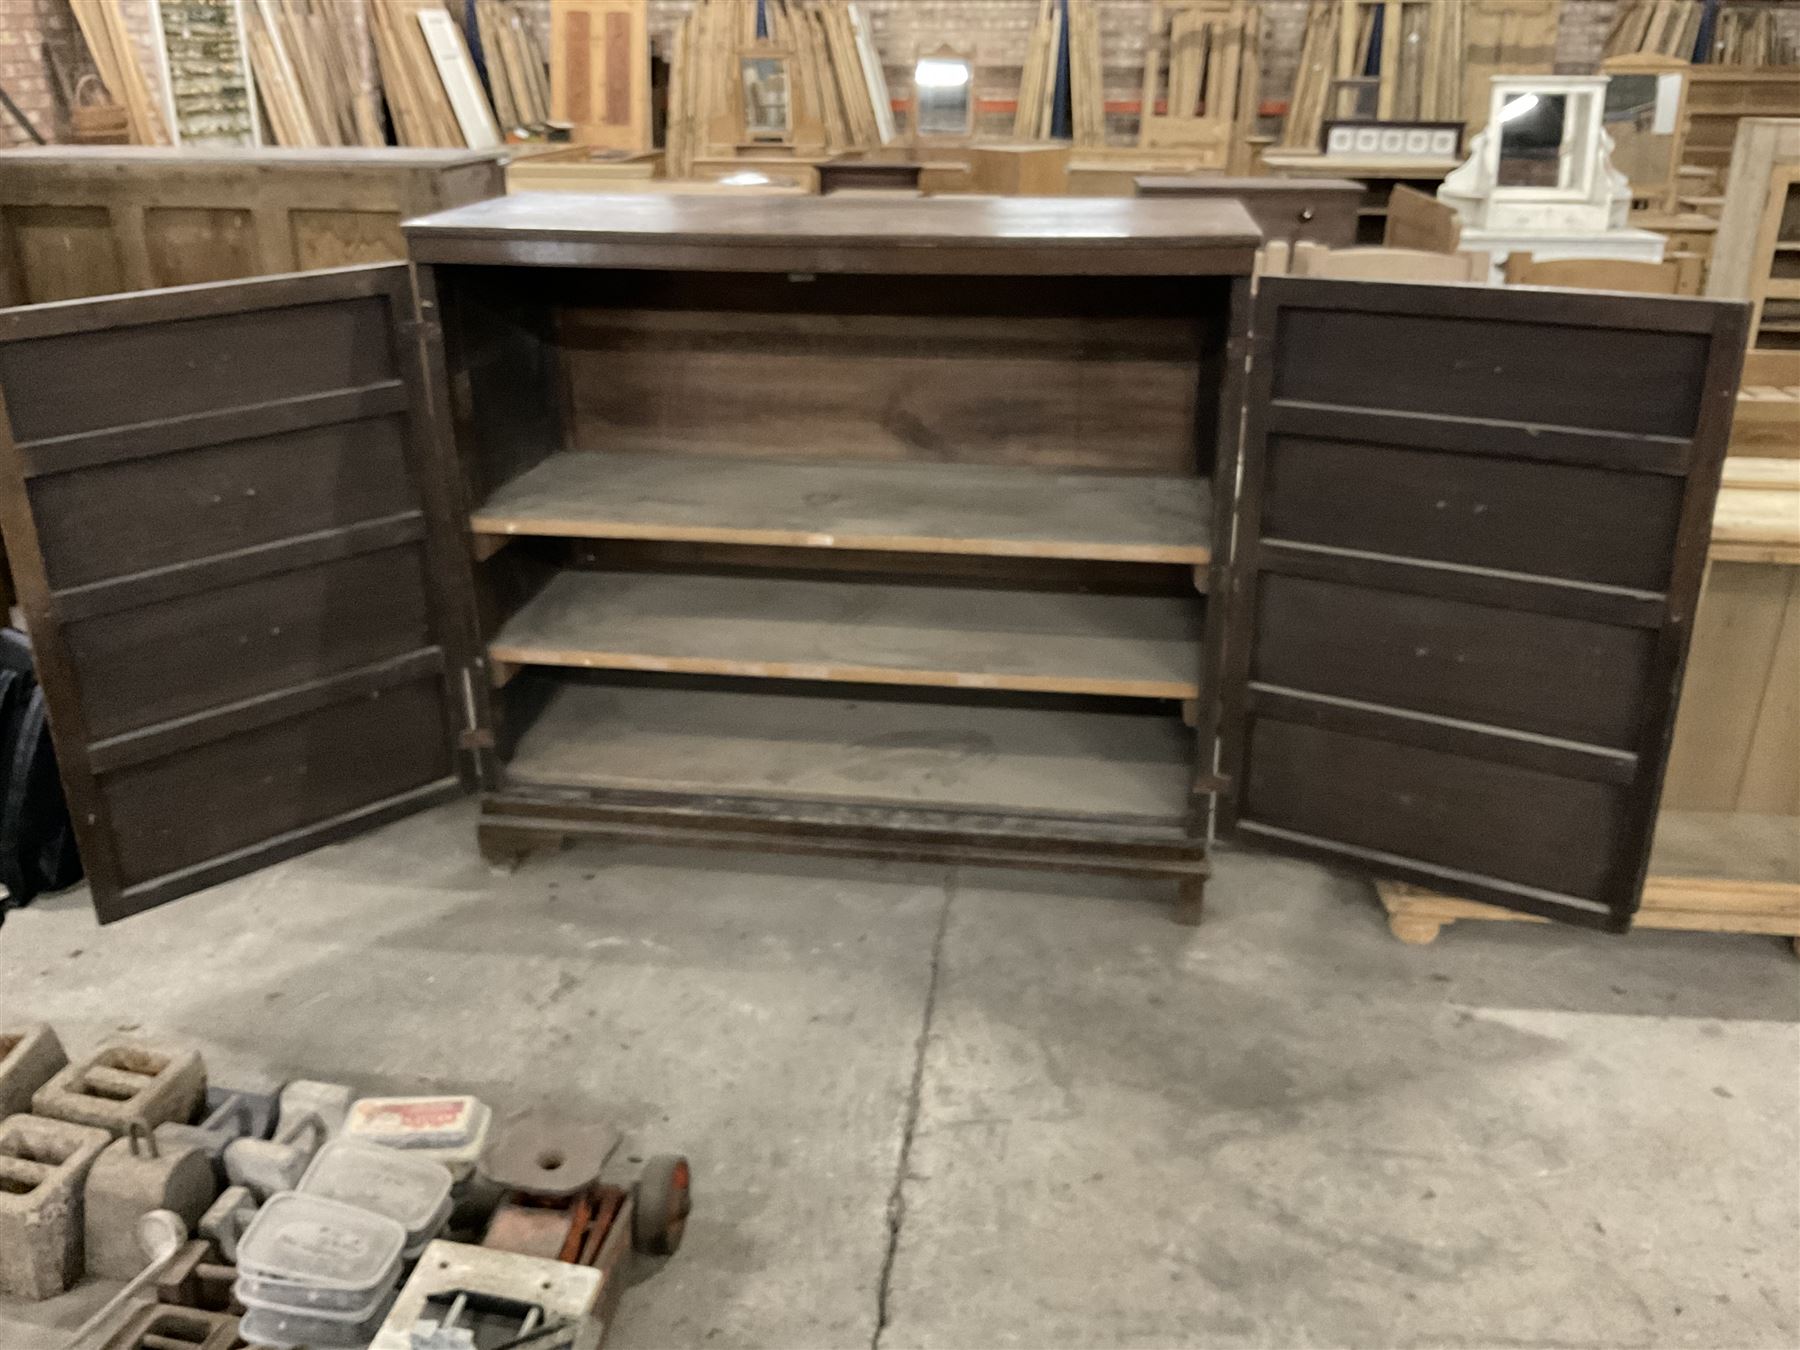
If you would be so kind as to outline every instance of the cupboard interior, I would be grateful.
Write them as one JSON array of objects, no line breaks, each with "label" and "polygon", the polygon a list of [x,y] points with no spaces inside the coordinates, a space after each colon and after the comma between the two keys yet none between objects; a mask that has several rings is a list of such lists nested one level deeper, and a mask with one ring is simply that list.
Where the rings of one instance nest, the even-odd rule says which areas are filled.
[{"label": "cupboard interior", "polygon": [[436,268],[452,377],[452,407],[474,552],[479,622],[492,673],[491,711],[503,786],[539,791],[692,794],[961,810],[1187,829],[1194,819],[1207,689],[1203,657],[1230,278],[860,276],[463,267]]}]

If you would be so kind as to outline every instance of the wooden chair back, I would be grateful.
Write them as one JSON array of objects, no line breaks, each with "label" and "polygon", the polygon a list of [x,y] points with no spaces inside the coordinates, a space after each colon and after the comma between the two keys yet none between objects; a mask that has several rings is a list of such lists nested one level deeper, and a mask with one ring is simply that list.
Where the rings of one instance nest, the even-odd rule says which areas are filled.
[{"label": "wooden chair back", "polygon": [[1461,238],[1461,218],[1455,210],[1432,195],[1401,184],[1394,187],[1388,201],[1382,246],[1449,254],[1458,252]]},{"label": "wooden chair back", "polygon": [[1407,282],[1488,282],[1491,262],[1486,254],[1429,252],[1424,250],[1378,247],[1363,247],[1335,250],[1302,241],[1294,247],[1291,268],[1292,275],[1323,278]]},{"label": "wooden chair back", "polygon": [[1504,267],[1505,284],[1664,294],[1681,294],[1681,266],[1674,261],[1652,262],[1597,258],[1538,260],[1527,253],[1508,254]]}]

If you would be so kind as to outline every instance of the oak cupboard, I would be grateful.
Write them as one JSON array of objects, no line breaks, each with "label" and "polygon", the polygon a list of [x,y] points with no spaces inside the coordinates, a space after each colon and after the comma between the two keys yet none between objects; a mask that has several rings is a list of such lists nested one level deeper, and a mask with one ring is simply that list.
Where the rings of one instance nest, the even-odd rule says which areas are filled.
[{"label": "oak cupboard", "polygon": [[1257,229],[1235,201],[586,197],[559,193],[495,198],[408,223],[411,263],[214,284],[0,313],[4,525],[51,697],[54,730],[99,914],[108,921],[460,792],[481,793],[480,848],[498,862],[571,836],[1098,871],[1170,879],[1196,918],[1214,829],[1253,846],[1329,859],[1589,927],[1624,929],[1638,901],[1744,342],[1743,305],[1661,297],[1271,278],[1249,291]]}]

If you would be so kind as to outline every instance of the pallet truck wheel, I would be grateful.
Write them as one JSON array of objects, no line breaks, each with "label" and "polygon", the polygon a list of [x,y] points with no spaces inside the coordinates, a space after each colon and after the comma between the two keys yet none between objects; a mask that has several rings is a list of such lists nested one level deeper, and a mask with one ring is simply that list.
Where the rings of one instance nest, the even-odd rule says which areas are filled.
[{"label": "pallet truck wheel", "polygon": [[673,1255],[680,1247],[691,1204],[691,1174],[687,1158],[676,1155],[658,1155],[647,1159],[634,1190],[633,1246],[639,1253],[661,1256]]}]

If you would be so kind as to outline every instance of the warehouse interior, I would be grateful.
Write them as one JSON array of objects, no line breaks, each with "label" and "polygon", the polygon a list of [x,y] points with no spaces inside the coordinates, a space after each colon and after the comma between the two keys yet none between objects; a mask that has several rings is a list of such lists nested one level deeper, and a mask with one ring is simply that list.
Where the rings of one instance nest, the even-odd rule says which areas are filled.
[{"label": "warehouse interior", "polygon": [[609,1347],[1792,1346],[1800,1324],[1800,0],[0,0],[0,1350],[594,1350]]}]

